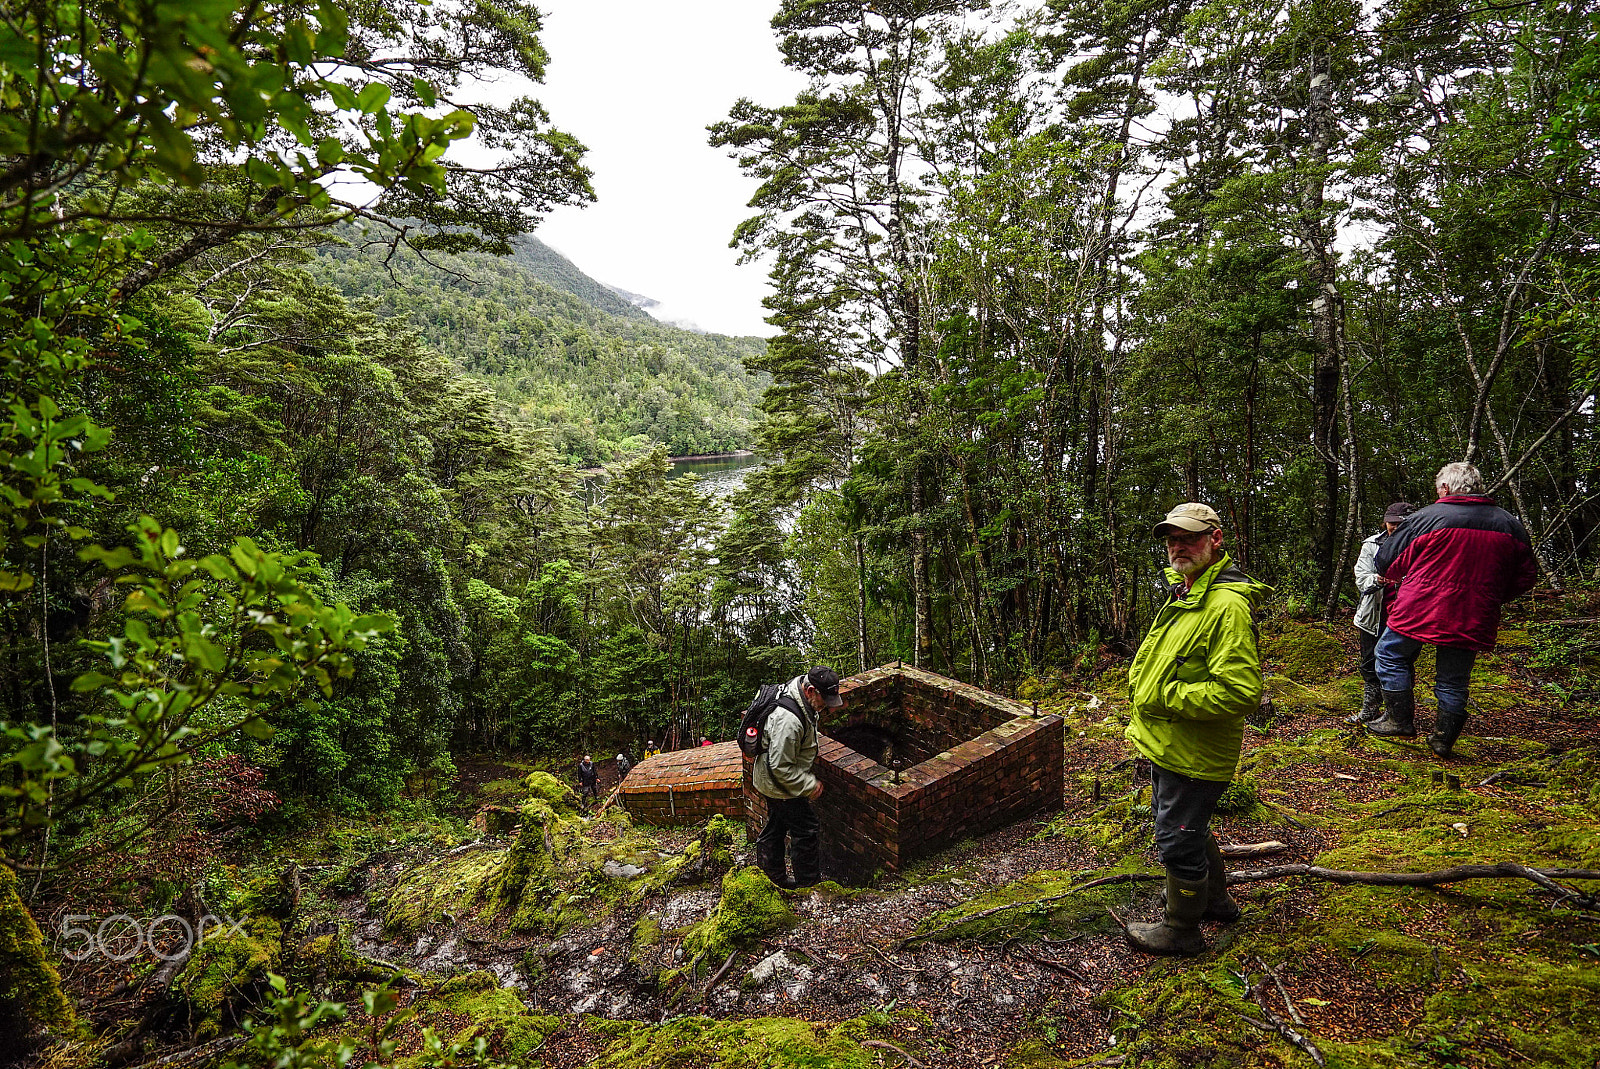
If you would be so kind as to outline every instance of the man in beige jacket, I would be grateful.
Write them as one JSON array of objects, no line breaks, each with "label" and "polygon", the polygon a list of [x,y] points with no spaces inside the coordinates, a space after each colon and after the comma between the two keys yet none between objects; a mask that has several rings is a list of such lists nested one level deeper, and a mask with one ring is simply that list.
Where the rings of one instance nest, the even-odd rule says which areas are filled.
[{"label": "man in beige jacket", "polygon": [[[822,793],[822,784],[812,771],[818,751],[818,717],[823,709],[837,709],[845,703],[839,692],[839,675],[829,667],[816,667],[788,682],[765,723],[766,751],[754,759],[751,782],[767,801],[768,818],[755,843],[757,864],[778,886],[811,886],[820,881],[820,825],[810,802]],[[786,837],[794,878],[789,880],[784,858]]]}]

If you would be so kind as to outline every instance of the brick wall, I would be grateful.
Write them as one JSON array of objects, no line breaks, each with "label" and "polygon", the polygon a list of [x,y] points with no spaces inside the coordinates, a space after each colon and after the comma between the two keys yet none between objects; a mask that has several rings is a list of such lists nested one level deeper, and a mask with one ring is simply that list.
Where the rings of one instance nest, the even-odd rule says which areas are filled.
[{"label": "brick wall", "polygon": [[718,814],[741,820],[745,815],[745,795],[741,785],[735,782],[720,788],[677,789],[672,786],[623,794],[623,802],[631,818],[637,822],[661,826],[695,824]]},{"label": "brick wall", "polygon": [[[828,737],[821,739],[815,771],[825,788],[815,805],[822,828],[824,874],[832,878],[859,883],[878,869],[895,870],[963,839],[980,835],[1027,816],[1060,808],[1063,788],[1063,724],[1057,715],[1038,716],[1027,707],[954,680],[905,666],[888,666],[850,678],[840,685],[848,703],[840,716],[822,726],[824,736],[831,725],[861,719],[910,738],[925,749],[937,742],[945,747],[900,774]],[[752,839],[766,820],[765,800],[751,786],[748,761],[745,768],[746,818]]]}]

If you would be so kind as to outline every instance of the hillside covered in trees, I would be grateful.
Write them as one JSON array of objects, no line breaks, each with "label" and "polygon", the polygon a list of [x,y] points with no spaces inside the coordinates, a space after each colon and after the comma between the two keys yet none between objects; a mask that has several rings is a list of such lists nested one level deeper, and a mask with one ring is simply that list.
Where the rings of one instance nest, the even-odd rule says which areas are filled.
[{"label": "hillside covered in trees", "polygon": [[[528,238],[548,210],[593,199],[584,148],[534,98],[504,99],[488,86],[538,87],[548,57],[524,0],[31,2],[0,11],[0,1064],[68,1069],[755,1065],[1592,1065],[1594,1018],[1600,685],[1600,321],[1595,317],[1600,203],[1600,10],[1593,4],[1298,0],[1267,4],[780,0],[771,27],[804,93],[707,116],[709,140],[761,186],[733,243],[771,273],[770,340],[706,336],[659,325]],[[1038,704],[1066,724],[1063,810],[852,888],[781,892],[751,867],[743,830],[725,821],[663,833],[573,803],[574,755],[638,754],[646,739],[727,737],[754,688],[823,661],[847,673],[898,660]],[[1127,662],[1165,593],[1152,523],[1183,499],[1215,505],[1234,561],[1275,590],[1259,621],[1271,699],[1252,719],[1222,825],[1232,847],[1282,839],[1285,871],[1244,872],[1246,917],[1189,966],[1132,960],[1103,916],[1152,907],[1151,798],[1124,742]],[[1473,677],[1475,729],[1451,764],[1349,732],[1351,563],[1389,500],[1429,501],[1441,463],[1470,459],[1532,537],[1541,581]],[[667,456],[756,445],[769,462],[724,504],[670,473]],[[1463,865],[1512,866],[1481,880],[1383,881]]]},{"label": "hillside covered in trees", "polygon": [[311,273],[347,299],[370,308],[382,320],[413,327],[422,342],[474,377],[490,383],[499,402],[533,426],[548,428],[553,448],[582,467],[592,467],[656,443],[677,456],[735,451],[753,443],[755,405],[767,377],[747,371],[744,363],[765,349],[765,341],[697,333],[658,323],[529,236],[505,259],[482,254],[425,258],[408,249],[391,258],[385,249],[362,249],[360,241],[321,247]]}]

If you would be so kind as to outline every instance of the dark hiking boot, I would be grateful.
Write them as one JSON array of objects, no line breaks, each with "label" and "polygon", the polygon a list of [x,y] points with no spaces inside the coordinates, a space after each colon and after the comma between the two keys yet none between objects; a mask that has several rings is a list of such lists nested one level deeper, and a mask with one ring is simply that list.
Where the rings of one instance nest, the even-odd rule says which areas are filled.
[{"label": "dark hiking boot", "polygon": [[1189,881],[1178,879],[1169,873],[1166,882],[1165,916],[1163,921],[1154,923],[1133,922],[1127,925],[1125,932],[1127,941],[1134,949],[1151,954],[1193,956],[1201,953],[1207,948],[1198,925],[1208,903],[1208,884],[1207,880]]},{"label": "dark hiking boot", "polygon": [[1416,732],[1413,719],[1414,707],[1413,692],[1409,690],[1401,691],[1384,690],[1383,695],[1385,714],[1382,718],[1364,725],[1365,732],[1380,738],[1415,738]]},{"label": "dark hiking boot", "polygon": [[1460,735],[1468,718],[1466,709],[1450,710],[1439,708],[1437,715],[1434,730],[1428,737],[1428,744],[1433,753],[1440,758],[1448,758],[1453,756],[1453,747]]},{"label": "dark hiking boot", "polygon": [[1366,684],[1364,688],[1363,704],[1358,711],[1344,718],[1345,723],[1355,725],[1373,722],[1382,717],[1384,712],[1383,690],[1378,686]]},{"label": "dark hiking boot", "polygon": [[756,861],[757,865],[775,886],[782,888],[793,888],[794,882],[788,877],[781,841],[777,844],[770,844],[758,838],[755,845]]}]

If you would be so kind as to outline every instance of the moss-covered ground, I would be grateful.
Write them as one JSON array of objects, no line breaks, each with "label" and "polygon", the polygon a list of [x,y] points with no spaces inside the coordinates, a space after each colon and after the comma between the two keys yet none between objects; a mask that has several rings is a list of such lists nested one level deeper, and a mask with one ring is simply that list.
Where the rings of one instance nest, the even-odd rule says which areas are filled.
[{"label": "moss-covered ground", "polygon": [[[207,905],[247,923],[193,959],[177,981],[194,1039],[220,1032],[259,1007],[265,970],[286,972],[294,987],[349,1001],[402,965],[401,1006],[416,1014],[400,1032],[396,1065],[423,1065],[422,1029],[466,1051],[481,1038],[487,1060],[505,1065],[635,1067],[974,1066],[1045,1069],[1091,1064],[1149,1067],[1310,1065],[1310,1057],[1269,1026],[1268,1013],[1291,1022],[1331,1066],[1406,1069],[1595,1065],[1600,1036],[1600,917],[1524,880],[1472,881],[1434,888],[1388,888],[1288,879],[1236,883],[1243,921],[1205,929],[1210,949],[1192,961],[1149,959],[1126,948],[1118,921],[1158,912],[1148,784],[1121,736],[1128,715],[1121,667],[1097,677],[1039,676],[1025,694],[1066,720],[1066,789],[1062,811],[960,845],[865,887],[779,891],[752,867],[742,826],[721,819],[682,833],[635,827],[617,810],[595,820],[575,808],[568,786],[538,769],[477,761],[471,795],[380,817],[321,817],[300,830],[272,827],[204,883]],[[1436,760],[1423,742],[1374,741],[1340,722],[1361,701],[1352,634],[1280,615],[1263,628],[1270,709],[1251,723],[1240,770],[1215,823],[1224,844],[1282,841],[1284,854],[1229,864],[1236,875],[1287,861],[1358,870],[1413,871],[1509,860],[1549,867],[1600,868],[1600,667],[1568,628],[1517,618],[1473,674],[1473,715],[1453,761]],[[486,803],[516,815],[511,830],[482,839],[469,817]],[[1419,725],[1431,722],[1431,658],[1419,664]],[[773,965],[773,980],[748,979],[758,961]],[[92,1045],[69,1069],[98,1057]]]}]

